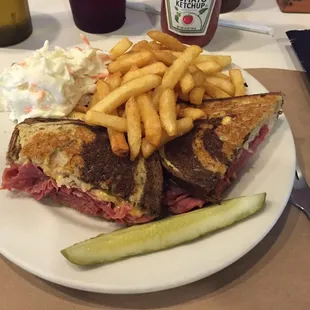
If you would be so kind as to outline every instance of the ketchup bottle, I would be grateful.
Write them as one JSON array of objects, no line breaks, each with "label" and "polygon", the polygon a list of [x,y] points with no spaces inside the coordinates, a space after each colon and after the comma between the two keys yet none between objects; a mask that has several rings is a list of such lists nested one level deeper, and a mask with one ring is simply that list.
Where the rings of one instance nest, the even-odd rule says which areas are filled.
[{"label": "ketchup bottle", "polygon": [[186,44],[194,44],[202,47],[208,44],[212,39],[217,28],[222,0],[162,0],[161,15],[161,25],[163,31],[175,37],[180,41]]}]

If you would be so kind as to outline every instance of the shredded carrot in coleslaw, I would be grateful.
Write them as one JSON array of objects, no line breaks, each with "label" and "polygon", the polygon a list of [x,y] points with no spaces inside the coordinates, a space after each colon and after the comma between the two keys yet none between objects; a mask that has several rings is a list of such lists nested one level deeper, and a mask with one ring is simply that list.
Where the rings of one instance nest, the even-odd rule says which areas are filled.
[{"label": "shredded carrot in coleslaw", "polygon": [[25,66],[26,65],[25,61],[20,61],[18,64],[21,66]]},{"label": "shredded carrot in coleslaw", "polygon": [[102,53],[98,54],[98,56],[104,61],[110,60],[110,59],[109,55]]},{"label": "shredded carrot in coleslaw", "polygon": [[24,109],[25,113],[30,113],[32,111],[32,107],[29,107]]},{"label": "shredded carrot in coleslaw", "polygon": [[70,75],[73,75],[73,72],[71,68],[67,65],[66,66],[68,71]]},{"label": "shredded carrot in coleslaw", "polygon": [[90,43],[86,36],[84,34],[80,34],[80,36],[82,40],[86,45],[90,46]]},{"label": "shredded carrot in coleslaw", "polygon": [[38,100],[42,100],[45,96],[45,91],[43,90],[39,90],[37,94],[37,96]]},{"label": "shredded carrot in coleslaw", "polygon": [[74,47],[80,51],[82,51],[82,49],[80,47],[76,46]]},{"label": "shredded carrot in coleslaw", "polygon": [[107,77],[108,76],[110,75],[107,73],[101,73],[103,74],[93,75],[95,76],[90,76],[91,78],[96,79],[102,79]]}]

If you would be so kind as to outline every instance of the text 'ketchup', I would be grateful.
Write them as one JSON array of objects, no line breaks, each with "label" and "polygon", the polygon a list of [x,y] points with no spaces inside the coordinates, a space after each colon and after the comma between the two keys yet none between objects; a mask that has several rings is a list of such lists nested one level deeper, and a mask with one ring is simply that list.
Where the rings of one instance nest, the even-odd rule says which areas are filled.
[{"label": "text 'ketchup'", "polygon": [[161,25],[163,31],[175,37],[182,42],[186,44],[194,44],[202,47],[208,44],[212,39],[217,28],[222,0],[162,0],[161,17]]}]

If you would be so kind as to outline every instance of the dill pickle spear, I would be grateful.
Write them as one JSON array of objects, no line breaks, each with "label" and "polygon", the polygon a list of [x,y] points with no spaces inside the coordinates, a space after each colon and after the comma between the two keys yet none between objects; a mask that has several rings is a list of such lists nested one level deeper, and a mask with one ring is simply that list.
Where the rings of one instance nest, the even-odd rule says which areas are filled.
[{"label": "dill pickle spear", "polygon": [[91,265],[111,262],[128,257],[148,253],[165,249],[190,241],[214,231],[231,225],[246,218],[260,210],[264,205],[266,197],[265,193],[253,195],[224,201],[221,205],[216,205],[200,209],[183,214],[172,216],[162,220],[118,230],[108,234],[103,234],[81,242],[60,251],[71,263],[79,265]]}]

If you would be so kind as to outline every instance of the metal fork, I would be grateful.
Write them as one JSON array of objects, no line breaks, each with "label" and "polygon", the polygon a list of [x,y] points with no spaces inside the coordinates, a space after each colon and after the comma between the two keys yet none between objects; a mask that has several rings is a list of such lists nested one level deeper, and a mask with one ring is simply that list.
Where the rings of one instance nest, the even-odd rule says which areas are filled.
[{"label": "metal fork", "polygon": [[304,178],[298,163],[297,163],[296,167],[295,176],[295,180],[293,188],[289,201],[292,205],[303,211],[310,221],[310,189]]}]

